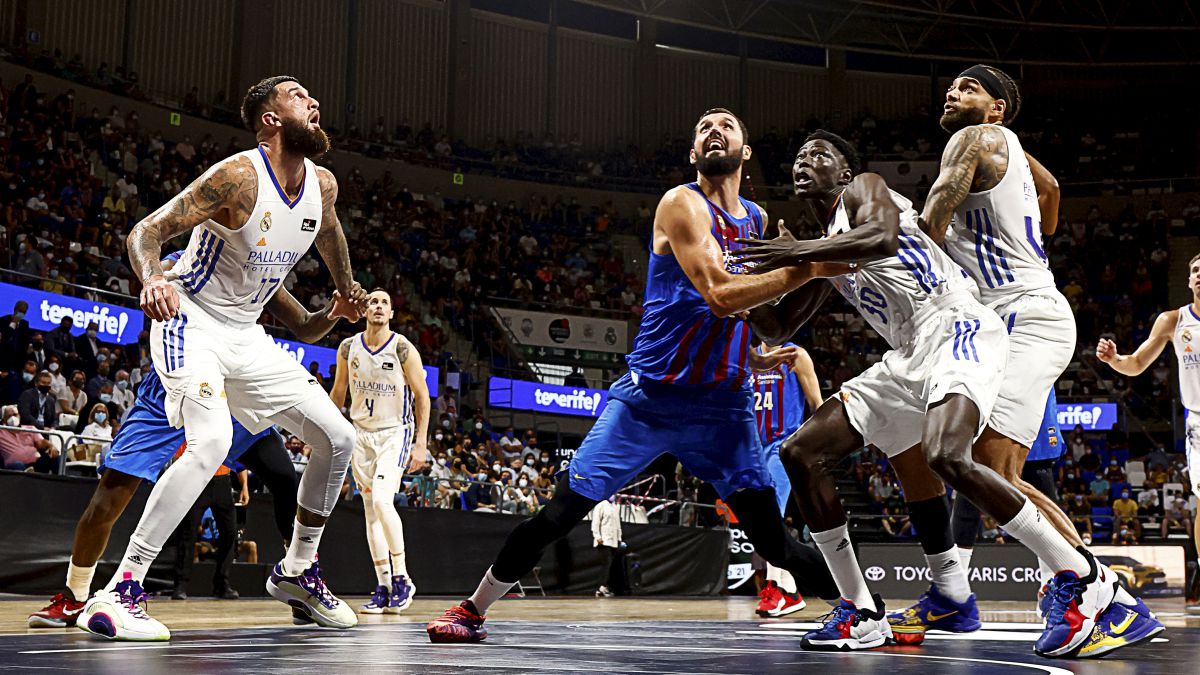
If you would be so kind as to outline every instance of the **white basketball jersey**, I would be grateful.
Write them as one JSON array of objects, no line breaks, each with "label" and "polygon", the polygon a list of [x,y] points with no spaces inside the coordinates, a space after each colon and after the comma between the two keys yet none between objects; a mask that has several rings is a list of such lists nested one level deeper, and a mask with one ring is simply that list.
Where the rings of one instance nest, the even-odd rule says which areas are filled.
[{"label": "white basketball jersey", "polygon": [[321,225],[322,213],[322,196],[315,166],[309,159],[304,159],[305,177],[300,191],[293,200],[286,197],[267,160],[265,152],[261,147],[238,154],[251,160],[258,175],[257,200],[249,218],[240,229],[230,230],[211,220],[193,229],[188,245],[180,258],[166,277],[212,314],[239,323],[253,324],[257,321],[265,305],[278,289],[292,268],[309,250]]},{"label": "white basketball jersey", "polygon": [[1200,321],[1190,304],[1179,309],[1179,317],[1173,335],[1173,345],[1178,361],[1178,370],[1181,399],[1185,408],[1195,414],[1200,413]]},{"label": "white basketball jersey", "polygon": [[[917,226],[917,215],[909,199],[889,189],[893,201],[900,209],[900,246],[895,255],[859,266],[856,272],[829,279],[835,288],[857,309],[868,323],[894,348],[902,346],[912,332],[911,318],[932,297],[953,289],[971,289],[972,285],[964,271],[957,265]],[[832,237],[849,231],[851,227],[843,197],[839,197],[832,221],[827,228],[826,236]]]},{"label": "white basketball jersey", "polygon": [[1007,140],[1009,161],[1005,174],[998,185],[987,191],[968,194],[956,210],[945,239],[945,247],[950,256],[972,276],[978,286],[982,303],[989,304],[1030,292],[1056,288],[1042,244],[1041,219],[1032,173],[1018,138],[1011,130],[1001,126],[995,126]]},{"label": "white basketball jersey", "polygon": [[413,404],[411,391],[405,380],[401,363],[397,354],[397,343],[401,338],[394,332],[383,345],[373,352],[366,345],[364,332],[352,337],[348,355],[351,402],[351,419],[358,428],[368,431],[374,431],[413,423]]}]

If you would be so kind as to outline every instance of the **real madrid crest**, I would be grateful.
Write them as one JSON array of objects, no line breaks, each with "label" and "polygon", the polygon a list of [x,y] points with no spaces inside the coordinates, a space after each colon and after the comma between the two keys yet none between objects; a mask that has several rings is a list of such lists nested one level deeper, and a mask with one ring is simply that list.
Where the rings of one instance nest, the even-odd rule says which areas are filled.
[{"label": "real madrid crest", "polygon": [[356,370],[358,369],[359,365],[359,360],[355,357],[354,357],[351,362],[351,367]]},{"label": "real madrid crest", "polygon": [[267,211],[264,215],[260,222],[259,226],[261,231],[266,232],[270,229],[272,225],[271,216],[271,212]]},{"label": "real madrid crest", "polygon": [[1189,328],[1184,328],[1181,333],[1181,339],[1186,343],[1190,343],[1192,339],[1192,335]]},{"label": "real madrid crest", "polygon": [[213,391],[207,382],[202,382],[199,387],[199,396],[206,399],[213,397]]}]

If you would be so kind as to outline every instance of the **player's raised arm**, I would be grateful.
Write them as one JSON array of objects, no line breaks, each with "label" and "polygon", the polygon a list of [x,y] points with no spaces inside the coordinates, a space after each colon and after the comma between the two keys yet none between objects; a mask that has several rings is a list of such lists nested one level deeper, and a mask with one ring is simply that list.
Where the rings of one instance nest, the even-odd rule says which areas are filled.
[{"label": "player's raised arm", "polygon": [[[330,302],[323,308],[314,312],[309,311],[285,288],[281,286],[268,302],[266,309],[301,341],[311,343],[319,340],[329,333],[339,320],[343,318],[352,323],[360,319],[361,315],[357,308],[338,291],[334,292]],[[354,282],[351,288],[359,286],[358,282]]]},{"label": "player's raised arm", "polygon": [[1149,337],[1132,354],[1124,355],[1118,354],[1115,343],[1107,339],[1101,339],[1097,345],[1096,356],[1116,371],[1128,376],[1140,375],[1159,357],[1166,345],[1170,342],[1174,328],[1179,320],[1179,309],[1161,313],[1156,319]]},{"label": "player's raised arm", "polygon": [[[753,264],[755,273],[807,262],[867,263],[896,254],[899,246],[900,209],[893,200],[884,180],[875,173],[863,173],[854,177],[844,191],[843,198],[852,222],[858,224],[850,230],[835,237],[810,240],[799,240],[783,236],[768,240],[738,239],[745,247],[734,253],[734,258],[740,262]],[[781,233],[787,230],[780,228]]]},{"label": "player's raised arm", "polygon": [[151,320],[165,321],[178,313],[179,301],[176,291],[164,278],[160,261],[163,244],[178,235],[187,232],[211,218],[232,229],[240,227],[252,212],[257,195],[257,174],[250,160],[241,156],[234,156],[217,163],[168,202],[138,223],[129,234],[126,244],[132,267],[142,281],[141,308]]},{"label": "player's raised arm", "polygon": [[338,347],[334,381],[330,391],[330,398],[339,410],[345,407],[348,390],[349,375],[348,371],[349,367],[348,361],[350,348],[353,338],[346,338]]},{"label": "player's raised arm", "polygon": [[722,251],[717,242],[709,233],[707,225],[710,215],[688,189],[680,187],[669,191],[660,202],[655,217],[655,229],[666,236],[671,251],[682,269],[715,315],[725,317],[753,308],[797,288],[812,278],[811,267],[806,265],[788,268],[761,275],[735,275],[726,270]]},{"label": "player's raised arm", "polygon": [[986,153],[994,152],[999,144],[1006,144],[1003,134],[980,124],[966,127],[953,134],[943,153],[938,177],[932,186],[919,222],[922,229],[937,243],[942,243],[955,210],[967,196],[975,182],[977,170],[994,172],[996,168],[979,160]]},{"label": "player's raised arm", "polygon": [[1026,151],[1025,156],[1029,164],[1038,196],[1039,210],[1041,218],[1041,229],[1043,235],[1053,235],[1057,228],[1061,194],[1058,182],[1051,172]]},{"label": "player's raised arm", "polygon": [[323,209],[321,227],[315,239],[315,244],[330,273],[336,289],[344,296],[361,308],[365,306],[367,292],[361,288],[352,288],[353,280],[347,242],[335,207],[338,194],[338,184],[332,172],[322,167],[318,167],[317,172],[322,195]]},{"label": "player's raised arm", "polygon": [[428,461],[427,441],[430,410],[430,398],[422,360],[418,351],[407,338],[398,335],[396,342],[397,357],[401,364],[404,378],[413,396],[414,418],[414,436],[413,447],[407,470],[412,473],[421,470]]}]

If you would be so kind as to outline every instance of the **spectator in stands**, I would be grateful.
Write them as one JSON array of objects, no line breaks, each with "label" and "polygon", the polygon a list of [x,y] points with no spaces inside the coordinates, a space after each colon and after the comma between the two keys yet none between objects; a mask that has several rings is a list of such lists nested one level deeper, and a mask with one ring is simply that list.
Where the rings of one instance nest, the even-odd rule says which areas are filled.
[{"label": "spectator in stands", "polygon": [[136,398],[133,388],[130,382],[130,375],[128,371],[124,369],[120,369],[116,373],[115,387],[112,393],[112,402],[122,411],[128,410]]},{"label": "spectator in stands", "polygon": [[30,340],[25,358],[35,362],[38,371],[46,370],[50,359],[53,354],[46,346],[44,335],[39,331],[33,331],[30,335]]},{"label": "spectator in stands", "polygon": [[1157,489],[1145,489],[1138,496],[1138,505],[1139,513],[1148,517],[1162,517],[1162,507],[1159,501],[1159,494]]},{"label": "spectator in stands", "polygon": [[982,532],[981,536],[983,540],[998,544],[1003,544],[1007,543],[1004,532],[999,526],[996,520],[987,514],[983,514],[982,519]]},{"label": "spectator in stands", "polygon": [[294,469],[298,477],[303,474],[309,460],[310,450],[298,436],[290,435],[287,440],[285,447],[288,452]]},{"label": "spectator in stands", "polygon": [[[15,470],[31,470],[42,473],[53,473],[56,469],[59,452],[50,441],[38,433],[8,429],[0,429],[0,468]],[[21,424],[17,406],[7,405],[2,408],[2,416],[4,424],[9,427],[30,426]]]},{"label": "spectator in stands", "polygon": [[1083,429],[1081,425],[1076,425],[1071,433],[1069,443],[1070,455],[1076,460],[1080,460],[1084,455],[1088,453],[1088,446],[1085,439]]},{"label": "spectator in stands", "polygon": [[28,310],[28,303],[22,299],[15,303],[12,311],[9,315],[0,317],[0,369],[14,368],[20,363],[19,356],[25,353],[30,337],[30,331],[28,321],[24,318]]},{"label": "spectator in stands", "polygon": [[84,438],[75,448],[75,452],[72,459],[76,461],[97,462],[97,457],[106,450],[113,437],[114,424],[107,407],[104,403],[97,403],[91,406],[87,419],[89,420],[88,424],[84,427],[81,434]]},{"label": "spectator in stands", "polygon": [[110,358],[106,352],[102,351],[97,356],[98,361],[95,371],[95,375],[87,381],[85,391],[89,401],[95,401],[100,399],[100,391],[106,385],[110,386],[115,384],[110,378],[111,366],[108,360]]},{"label": "spectator in stands", "polygon": [[[1121,523],[1119,528],[1114,535],[1114,544],[1119,545],[1133,545],[1137,544],[1140,538],[1140,534],[1133,528],[1131,523],[1126,521]],[[1133,521],[1135,524],[1137,521]]]},{"label": "spectator in stands", "polygon": [[58,412],[69,417],[61,420],[63,426],[74,427],[87,405],[89,399],[84,390],[87,383],[83,371],[77,370],[72,373],[67,386],[57,397]]},{"label": "spectator in stands", "polygon": [[18,406],[21,426],[32,426],[43,430],[54,429],[57,416],[54,398],[50,391],[51,385],[51,377],[49,371],[41,371],[36,377],[34,387],[23,392],[18,400]]},{"label": "spectator in stands", "polygon": [[1110,502],[1110,494],[1111,484],[1103,475],[1097,474],[1089,485],[1090,500],[1093,506],[1107,506]]},{"label": "spectator in stands", "polygon": [[62,371],[62,360],[60,355],[54,354],[50,358],[46,368],[51,375],[52,381],[51,391],[55,395],[56,399],[67,387],[67,381]]},{"label": "spectator in stands", "polygon": [[1138,519],[1139,511],[1138,503],[1132,499],[1128,487],[1121,491],[1120,495],[1113,503],[1113,511],[1114,517],[1121,527],[1126,527],[1133,531],[1137,539],[1141,537],[1141,525]]},{"label": "spectator in stands", "polygon": [[98,357],[102,345],[98,337],[99,322],[91,321],[84,333],[76,337],[74,343],[74,350],[83,363],[83,370],[88,373],[95,373],[98,362]]},{"label": "spectator in stands", "polygon": [[51,330],[47,336],[49,348],[56,353],[68,357],[75,354],[75,337],[71,332],[73,328],[73,317],[69,314],[62,317],[60,321],[60,325]]},{"label": "spectator in stands", "polygon": [[1175,492],[1169,492],[1165,500],[1164,515],[1161,527],[1161,537],[1166,540],[1171,530],[1181,530],[1186,534],[1192,533],[1192,523],[1189,513],[1186,499]]},{"label": "spectator in stands", "polygon": [[1170,460],[1162,445],[1159,444],[1143,458],[1147,473],[1153,468],[1158,467],[1165,468],[1169,466]]},{"label": "spectator in stands", "polygon": [[1083,493],[1075,493],[1068,505],[1068,514],[1079,533],[1092,532],[1091,513],[1091,508]]}]

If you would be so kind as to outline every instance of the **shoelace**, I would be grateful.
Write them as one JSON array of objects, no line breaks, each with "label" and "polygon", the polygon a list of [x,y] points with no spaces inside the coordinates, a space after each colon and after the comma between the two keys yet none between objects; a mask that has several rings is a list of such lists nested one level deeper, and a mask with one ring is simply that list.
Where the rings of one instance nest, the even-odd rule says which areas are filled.
[{"label": "shoelace", "polygon": [[387,605],[389,597],[388,591],[382,587],[377,587],[372,596],[372,602],[378,607],[383,607]]},{"label": "shoelace", "polygon": [[835,625],[847,620],[853,620],[857,613],[851,608],[839,605],[833,608],[827,613],[817,620],[822,623],[822,630],[831,624]]},{"label": "shoelace", "polygon": [[461,605],[457,605],[447,610],[445,614],[446,618],[454,618],[465,619],[474,622],[479,620],[479,617],[471,612]]},{"label": "shoelace", "polygon": [[1057,624],[1062,621],[1066,611],[1071,601],[1077,598],[1076,587],[1080,582],[1073,580],[1057,583],[1053,586],[1052,593],[1052,602],[1046,617],[1047,625]]},{"label": "shoelace", "polygon": [[148,602],[149,596],[140,585],[130,582],[127,585],[123,584],[119,584],[116,592],[119,602],[134,617],[140,619],[149,619],[148,615],[141,604]]},{"label": "shoelace", "polygon": [[314,563],[300,578],[300,586],[316,598],[327,608],[331,609],[336,606],[337,600],[328,589],[323,579],[320,575],[320,570],[317,564]]}]

